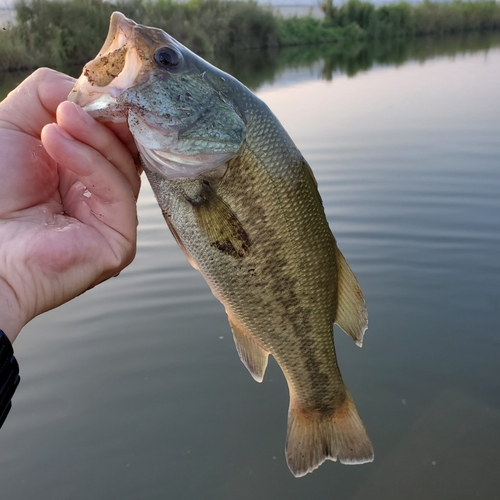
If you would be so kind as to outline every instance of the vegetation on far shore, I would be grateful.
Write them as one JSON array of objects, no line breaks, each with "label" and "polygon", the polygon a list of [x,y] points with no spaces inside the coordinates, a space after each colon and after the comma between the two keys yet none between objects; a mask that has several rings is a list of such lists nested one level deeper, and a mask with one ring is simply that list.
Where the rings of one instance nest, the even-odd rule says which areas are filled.
[{"label": "vegetation on far shore", "polygon": [[417,4],[410,4],[403,1],[376,7],[368,2],[357,0],[351,0],[339,7],[334,6],[332,0],[324,0],[323,9],[328,20],[332,25],[342,27],[355,23],[371,38],[383,39],[429,35],[442,35],[475,31],[480,32],[500,30],[500,3],[494,0],[463,1],[459,0],[440,2],[433,2],[426,0]]},{"label": "vegetation on far shore", "polygon": [[415,6],[404,2],[377,7],[367,2],[351,0],[339,7],[330,0],[324,0],[325,19],[316,19],[311,16],[284,18],[253,1],[205,0],[189,0],[183,4],[170,0],[118,0],[115,4],[98,0],[19,0],[16,6],[16,23],[0,31],[0,70],[38,67],[44,65],[62,69],[75,65],[81,65],[96,55],[106,37],[110,14],[116,9],[140,23],[160,27],[193,50],[212,60],[217,53],[254,48],[267,48],[300,45],[329,44],[341,47],[363,44],[371,40],[409,39],[417,36],[500,30],[500,4],[493,0],[455,1],[444,3],[436,3],[427,0]]}]

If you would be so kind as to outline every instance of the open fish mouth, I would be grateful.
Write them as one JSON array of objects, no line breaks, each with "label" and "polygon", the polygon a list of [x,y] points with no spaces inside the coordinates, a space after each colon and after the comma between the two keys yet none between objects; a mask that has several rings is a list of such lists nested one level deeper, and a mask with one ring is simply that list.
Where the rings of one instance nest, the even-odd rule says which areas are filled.
[{"label": "open fish mouth", "polygon": [[118,12],[114,12],[111,18],[109,32],[102,48],[97,57],[85,65],[83,72],[67,99],[76,102],[94,117],[116,122],[125,122],[127,118],[126,108],[117,103],[117,99],[128,89],[136,84],[143,65],[142,59],[138,53],[135,43],[134,28],[137,24]]}]

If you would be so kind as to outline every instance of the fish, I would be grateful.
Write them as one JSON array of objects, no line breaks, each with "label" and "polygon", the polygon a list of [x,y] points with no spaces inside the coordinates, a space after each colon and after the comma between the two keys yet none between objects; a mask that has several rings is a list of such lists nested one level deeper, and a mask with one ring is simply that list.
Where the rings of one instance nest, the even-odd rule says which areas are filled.
[{"label": "fish", "polygon": [[109,33],[99,54],[87,64],[68,98],[100,121],[126,122],[136,142],[144,169],[170,231],[192,266],[202,274],[213,294],[224,306],[240,359],[257,382],[263,381],[270,354],[275,358],[287,381],[290,399],[285,453],[288,466],[293,475],[300,477],[316,469],[327,459],[346,464],[359,464],[373,461],[373,447],[337,364],[332,325],[336,324],[361,347],[368,322],[366,304],[358,282],[337,245],[326,218],[317,183],[309,165],[268,106],[235,78],[211,65],[160,29],[141,25],[115,11],[111,17]]}]

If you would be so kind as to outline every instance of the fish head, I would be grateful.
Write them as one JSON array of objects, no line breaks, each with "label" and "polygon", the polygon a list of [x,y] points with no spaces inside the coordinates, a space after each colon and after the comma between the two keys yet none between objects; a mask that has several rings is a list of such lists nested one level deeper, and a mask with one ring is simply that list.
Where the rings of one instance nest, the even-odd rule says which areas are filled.
[{"label": "fish head", "polygon": [[109,32],[102,48],[97,57],[85,65],[83,72],[68,98],[83,107],[91,116],[102,121],[127,122],[138,148],[145,167],[158,173],[166,179],[198,178],[210,172],[220,171],[230,159],[236,156],[245,138],[245,122],[243,116],[224,90],[231,78],[196,55],[162,30],[138,24],[115,11],[111,17]]}]

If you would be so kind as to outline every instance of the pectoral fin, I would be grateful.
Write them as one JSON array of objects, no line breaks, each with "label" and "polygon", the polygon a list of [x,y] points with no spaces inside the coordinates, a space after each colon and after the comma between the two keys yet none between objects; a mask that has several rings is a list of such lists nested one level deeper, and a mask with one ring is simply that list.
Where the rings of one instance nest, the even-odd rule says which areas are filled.
[{"label": "pectoral fin", "polygon": [[268,357],[269,353],[257,344],[257,343],[252,337],[241,331],[242,330],[229,319],[229,323],[231,327],[237,351],[242,362],[247,368],[254,379],[259,383],[263,380],[268,361]]},{"label": "pectoral fin", "polygon": [[337,248],[338,289],[338,303],[335,323],[341,327],[355,342],[360,347],[362,348],[363,336],[368,326],[368,317],[364,298],[361,290],[356,278],[347,263],[341,252]]},{"label": "pectoral fin", "polygon": [[251,244],[248,235],[235,214],[231,209],[215,192],[207,182],[204,182],[200,193],[198,199],[194,200],[190,200],[195,210],[201,231],[207,238],[212,246],[216,248],[225,254],[237,258],[243,258],[248,252]]}]

